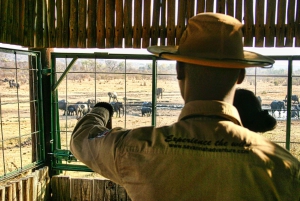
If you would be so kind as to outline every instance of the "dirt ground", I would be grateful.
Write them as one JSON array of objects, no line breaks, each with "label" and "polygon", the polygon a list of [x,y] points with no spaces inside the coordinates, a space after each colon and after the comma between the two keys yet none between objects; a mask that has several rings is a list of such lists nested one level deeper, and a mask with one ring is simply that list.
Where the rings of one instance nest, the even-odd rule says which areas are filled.
[{"label": "dirt ground", "polygon": [[[125,115],[120,117],[113,116],[113,126],[117,126],[131,128],[151,125],[151,116],[142,116],[141,111],[141,104],[144,102],[152,102],[151,89],[152,91],[151,79],[138,79],[133,76],[127,78],[125,83],[124,79],[103,79],[99,80],[85,79],[79,81],[69,80],[63,81],[58,90],[59,99],[67,99],[70,104],[80,101],[86,102],[89,99],[99,101],[109,101],[107,93],[113,91],[117,93],[119,101],[125,105]],[[9,87],[8,83],[0,81],[1,111],[1,135],[2,137],[0,163],[4,163],[0,167],[0,175],[17,169],[31,163],[31,135],[29,99],[29,90],[28,86],[24,85],[18,89]],[[157,98],[157,105],[156,126],[164,126],[176,122],[182,106],[183,102],[179,92],[177,81],[175,76],[171,76],[157,81],[157,87],[165,88],[162,98]],[[274,84],[273,80],[267,79],[257,81],[256,94],[262,98],[262,104],[264,108],[268,108],[272,100],[284,100],[288,86]],[[68,149],[70,136],[78,118],[76,115],[72,116],[63,115],[63,111],[59,110],[60,125],[61,149]],[[276,112],[278,124],[275,130],[261,134],[285,147],[286,135],[286,120],[283,113],[281,119]],[[290,140],[292,143],[290,149],[291,153],[300,159],[300,123],[299,119],[293,119],[291,125],[291,131]],[[249,77],[240,87],[245,88],[255,91],[255,87]],[[300,86],[293,86],[293,94],[300,94]],[[126,106],[123,97],[127,97]]]}]

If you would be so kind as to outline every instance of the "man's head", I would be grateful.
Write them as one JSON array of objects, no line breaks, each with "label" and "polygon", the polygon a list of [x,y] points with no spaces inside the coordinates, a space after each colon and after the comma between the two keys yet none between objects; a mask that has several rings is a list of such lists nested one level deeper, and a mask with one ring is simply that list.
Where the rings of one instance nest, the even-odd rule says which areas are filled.
[{"label": "man's head", "polygon": [[163,58],[177,61],[177,74],[182,97],[187,102],[194,100],[222,100],[232,103],[235,90],[235,86],[243,81],[246,67],[269,67],[273,65],[274,60],[270,58],[256,53],[243,50],[242,33],[242,24],[236,19],[230,16],[218,13],[201,13],[189,19],[186,29],[182,35],[178,46],[154,46],[148,47],[148,51]]}]

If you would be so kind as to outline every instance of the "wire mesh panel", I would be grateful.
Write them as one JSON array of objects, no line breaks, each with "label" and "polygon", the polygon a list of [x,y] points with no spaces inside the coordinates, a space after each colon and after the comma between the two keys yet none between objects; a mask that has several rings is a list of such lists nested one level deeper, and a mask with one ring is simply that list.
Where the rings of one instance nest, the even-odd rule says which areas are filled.
[{"label": "wire mesh panel", "polygon": [[40,100],[41,94],[39,93],[41,88],[38,83],[38,77],[40,77],[40,70],[32,67],[32,62],[38,63],[38,53],[27,51],[3,49],[0,49],[0,69],[1,73],[0,84],[0,133],[1,137],[0,150],[0,178],[1,180],[20,173],[32,168],[41,163],[44,158],[44,153],[41,152],[43,143],[41,141],[43,133],[42,130],[42,123],[40,119],[42,113]]},{"label": "wire mesh panel", "polygon": [[[113,106],[118,105],[115,109],[112,121],[113,127],[121,127],[129,129],[144,126],[155,126],[159,127],[169,125],[176,122],[183,106],[184,102],[181,96],[176,75],[176,62],[158,59],[148,55],[134,55],[102,54],[104,55],[91,54],[53,53],[52,57],[54,73],[53,75],[53,104],[54,124],[53,141],[54,145],[53,150],[55,161],[54,169],[90,171],[75,159],[69,151],[69,141],[73,130],[79,118],[85,115],[93,106],[97,102],[101,101],[110,102]],[[300,130],[299,116],[293,115],[290,119],[287,114],[291,114],[294,111],[286,109],[289,99],[285,99],[289,88],[292,87],[287,83],[291,78],[288,73],[291,68],[288,61],[288,57],[283,57],[276,60],[275,66],[269,69],[253,68],[247,70],[245,81],[238,87],[248,89],[252,91],[261,98],[262,109],[266,110],[277,119],[277,129],[261,134],[287,148],[292,143],[292,152],[296,157],[300,158],[300,153],[299,138],[297,130]],[[280,100],[286,105],[285,109],[279,110],[272,110],[270,106],[273,100]],[[300,90],[297,85],[293,85],[293,93],[297,94]],[[290,132],[287,126],[293,124],[292,132]],[[300,103],[292,104],[296,107]],[[297,69],[294,74],[298,73]]]}]

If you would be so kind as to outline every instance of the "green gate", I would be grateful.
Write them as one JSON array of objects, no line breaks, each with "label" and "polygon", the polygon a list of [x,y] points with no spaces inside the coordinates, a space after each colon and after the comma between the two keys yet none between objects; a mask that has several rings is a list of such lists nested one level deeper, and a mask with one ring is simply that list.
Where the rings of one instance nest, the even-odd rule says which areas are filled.
[{"label": "green gate", "polygon": [[[118,101],[124,105],[124,116],[113,116],[113,126],[132,128],[140,126],[160,126],[167,125],[176,121],[183,104],[177,84],[175,65],[175,61],[167,61],[145,54],[120,54],[98,53],[52,53],[52,78],[51,76],[52,95],[51,99],[52,103],[52,129],[51,133],[52,149],[52,169],[60,171],[92,171],[78,161],[77,161],[69,150],[69,140],[73,129],[81,115],[71,108],[75,105],[83,103],[92,105],[99,101],[112,101],[108,95],[108,92],[115,92],[118,96]],[[247,70],[246,83],[240,86],[246,88],[255,92],[257,96],[261,96],[262,100],[262,107],[271,112],[269,106],[272,100],[284,100],[287,94],[286,104],[288,109],[284,113],[284,118],[277,116],[278,124],[277,128],[273,131],[262,134],[291,151],[298,158],[300,158],[300,142],[297,130],[300,129],[299,119],[291,114],[296,110],[295,105],[291,99],[291,95],[296,94],[300,94],[300,88],[298,85],[300,73],[300,56],[270,56],[276,60],[275,66],[269,69],[253,68]],[[140,110],[146,102],[151,103],[152,111],[150,116],[142,116]],[[164,89],[163,96],[157,96],[158,88]],[[268,83],[273,87],[262,88],[263,83]],[[65,104],[63,109],[61,103]]]}]

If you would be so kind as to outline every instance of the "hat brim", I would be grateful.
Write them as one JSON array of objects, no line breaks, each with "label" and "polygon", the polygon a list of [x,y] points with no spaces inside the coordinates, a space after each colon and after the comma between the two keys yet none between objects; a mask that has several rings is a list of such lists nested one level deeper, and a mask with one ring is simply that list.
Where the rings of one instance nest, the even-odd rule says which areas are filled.
[{"label": "hat brim", "polygon": [[272,58],[265,56],[259,54],[254,52],[244,50],[244,58],[242,59],[218,59],[204,58],[194,57],[186,55],[182,55],[178,54],[178,46],[151,46],[147,48],[149,52],[159,57],[170,60],[174,60],[187,63],[205,66],[225,68],[238,68],[257,67],[268,68],[272,67],[275,62]]}]

